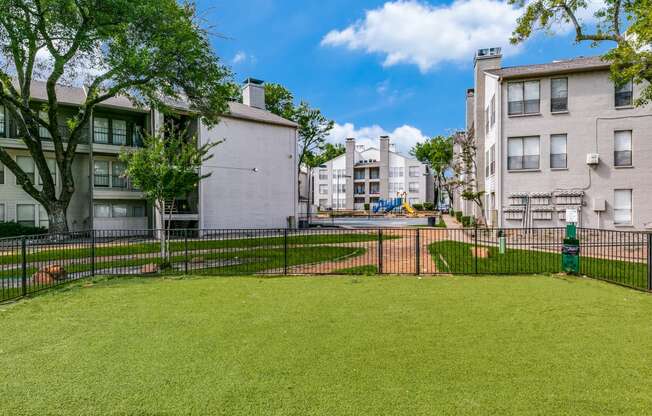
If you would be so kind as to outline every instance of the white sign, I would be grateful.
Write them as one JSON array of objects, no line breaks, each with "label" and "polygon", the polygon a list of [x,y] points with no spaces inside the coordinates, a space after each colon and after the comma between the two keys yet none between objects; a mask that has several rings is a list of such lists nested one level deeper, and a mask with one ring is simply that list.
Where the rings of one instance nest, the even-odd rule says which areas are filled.
[{"label": "white sign", "polygon": [[579,222],[578,219],[579,215],[578,214],[578,210],[576,209],[566,209],[565,212],[565,217],[566,223],[573,223],[577,224]]}]

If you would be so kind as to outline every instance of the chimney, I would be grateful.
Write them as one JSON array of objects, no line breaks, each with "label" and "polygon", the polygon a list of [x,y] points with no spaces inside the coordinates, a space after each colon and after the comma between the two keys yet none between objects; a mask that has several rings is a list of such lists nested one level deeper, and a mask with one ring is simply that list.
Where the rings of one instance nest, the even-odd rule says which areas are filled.
[{"label": "chimney", "polygon": [[380,198],[389,198],[389,183],[387,178],[389,178],[389,136],[380,136],[379,143],[380,141],[379,151],[380,155],[379,166],[379,171],[381,180],[380,183]]},{"label": "chimney", "polygon": [[262,109],[266,109],[265,100],[264,81],[252,78],[248,78],[244,81],[242,90],[243,104],[252,107]]}]

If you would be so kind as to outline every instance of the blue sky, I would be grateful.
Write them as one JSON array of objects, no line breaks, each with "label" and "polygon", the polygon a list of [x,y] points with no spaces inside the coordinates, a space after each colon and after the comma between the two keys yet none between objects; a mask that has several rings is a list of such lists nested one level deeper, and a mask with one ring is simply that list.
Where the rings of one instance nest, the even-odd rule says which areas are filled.
[{"label": "blue sky", "polygon": [[[466,88],[472,87],[473,51],[480,47],[501,46],[505,48],[504,66],[543,62],[583,55],[595,55],[605,50],[574,44],[569,30],[553,35],[538,35],[518,48],[509,47],[508,38],[519,12],[502,2],[493,0],[465,0],[456,2],[343,0],[199,0],[198,7],[200,14],[211,27],[213,46],[218,54],[233,70],[238,81],[250,76],[285,85],[300,99],[305,99],[338,123],[330,140],[340,141],[349,134],[368,141],[381,133],[390,133],[401,151],[407,151],[416,140],[464,127],[464,100]],[[584,17],[590,23],[590,14]]]}]

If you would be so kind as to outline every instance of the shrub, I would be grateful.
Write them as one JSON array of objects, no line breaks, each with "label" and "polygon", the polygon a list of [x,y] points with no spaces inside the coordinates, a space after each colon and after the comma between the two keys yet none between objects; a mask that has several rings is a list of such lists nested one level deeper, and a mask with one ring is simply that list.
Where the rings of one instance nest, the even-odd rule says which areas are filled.
[{"label": "shrub", "polygon": [[456,211],[455,214],[455,216],[458,222],[461,222],[462,221],[463,213],[460,211]]},{"label": "shrub", "polygon": [[365,203],[364,205],[364,209],[365,211],[369,211],[370,209],[370,205],[369,203]]},{"label": "shrub", "polygon": [[423,209],[429,211],[435,210],[434,209],[434,203],[430,202],[424,202],[423,205]]},{"label": "shrub", "polygon": [[47,233],[47,229],[40,227],[27,226],[16,223],[16,222],[11,221],[9,222],[4,222],[0,223],[0,237],[12,237],[26,235],[32,235],[43,234]]},{"label": "shrub", "polygon": [[464,227],[468,227],[470,226],[471,218],[470,216],[462,216],[461,218],[461,222],[463,226]]},{"label": "shrub", "polygon": [[413,208],[418,211],[422,211],[424,208],[424,204],[414,203],[416,204],[412,204]]},{"label": "shrub", "polygon": [[435,226],[438,228],[447,228],[446,224],[442,217],[439,217],[438,221]]}]

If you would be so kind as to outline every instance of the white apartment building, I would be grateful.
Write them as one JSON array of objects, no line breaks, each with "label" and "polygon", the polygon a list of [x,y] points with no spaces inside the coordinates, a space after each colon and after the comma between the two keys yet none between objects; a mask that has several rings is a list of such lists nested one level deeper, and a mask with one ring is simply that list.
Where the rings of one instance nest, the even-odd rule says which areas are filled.
[{"label": "white apartment building", "polygon": [[[68,210],[68,223],[71,230],[99,229],[141,230],[162,225],[153,208],[123,175],[125,167],[118,157],[123,147],[142,146],[141,132],[158,130],[169,118],[188,125],[190,133],[197,135],[200,143],[216,140],[225,141],[212,149],[214,156],[202,169],[202,173],[211,172],[211,176],[203,181],[195,194],[179,197],[174,206],[171,226],[195,228],[284,227],[296,216],[296,124],[264,110],[264,89],[261,81],[247,80],[243,90],[244,103],[229,103],[230,110],[215,127],[209,128],[180,103],[175,114],[165,115],[155,110],[135,108],[126,98],[112,98],[96,108],[83,143],[78,146],[74,167],[76,189]],[[16,221],[25,225],[48,226],[48,219],[44,209],[17,185],[13,174],[0,163],[0,221]],[[32,174],[37,185],[40,178],[25,145],[16,135],[16,129],[6,109],[0,106],[0,145],[10,153],[25,171]],[[57,91],[61,106],[60,125],[66,125],[65,121],[86,98],[84,89],[58,86]],[[34,82],[32,94],[34,101],[47,101],[44,83]],[[42,131],[43,148],[50,151],[54,162],[53,144],[48,141],[47,129]]]},{"label": "white apartment building", "polygon": [[652,165],[646,162],[652,155],[652,106],[636,107],[634,103],[643,86],[628,84],[617,88],[611,80],[609,64],[599,57],[585,57],[542,64],[511,67],[501,67],[500,47],[480,51],[476,59],[475,72],[483,79],[482,88],[467,92],[467,98],[482,103],[483,122],[472,121],[483,142],[483,154],[478,157],[485,192],[485,212],[489,225],[500,227],[543,227],[564,226],[566,210],[577,210],[581,227],[642,230],[652,228]]},{"label": "white apartment building", "polygon": [[428,166],[415,159],[398,154],[386,135],[379,138],[379,148],[357,145],[354,138],[346,139],[346,153],[327,162],[324,167],[314,168],[312,172],[314,187],[313,204],[321,210],[331,209],[336,210],[364,210],[365,204],[373,205],[380,199],[394,198],[407,193],[408,201],[412,204],[432,202],[434,193],[432,180]]}]

